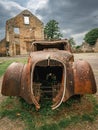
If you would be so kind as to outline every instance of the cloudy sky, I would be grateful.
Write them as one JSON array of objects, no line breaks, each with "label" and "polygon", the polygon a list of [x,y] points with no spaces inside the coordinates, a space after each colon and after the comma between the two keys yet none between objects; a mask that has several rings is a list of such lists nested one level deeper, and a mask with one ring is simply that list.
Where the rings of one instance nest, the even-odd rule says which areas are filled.
[{"label": "cloudy sky", "polygon": [[52,19],[56,20],[59,24],[60,30],[63,35],[63,38],[68,38],[73,37],[77,44],[78,45],[82,43],[83,41],[84,35],[90,30],[98,27],[98,0],[0,0],[0,41],[5,35],[5,26],[6,20],[10,19],[10,18],[15,16],[25,9],[27,9],[32,12],[32,14],[36,15],[44,24],[44,25]]}]

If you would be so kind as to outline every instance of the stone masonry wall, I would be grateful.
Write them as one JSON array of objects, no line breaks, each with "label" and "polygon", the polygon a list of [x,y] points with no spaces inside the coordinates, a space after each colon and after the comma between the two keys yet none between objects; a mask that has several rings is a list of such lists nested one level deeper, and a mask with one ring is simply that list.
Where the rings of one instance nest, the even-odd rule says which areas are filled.
[{"label": "stone masonry wall", "polygon": [[[21,55],[28,54],[28,53],[30,49],[31,43],[35,40],[44,40],[44,30],[43,23],[35,16],[30,12],[28,10],[24,10],[24,11],[20,13],[20,14],[15,17],[11,19],[6,22],[6,41],[9,42],[9,51],[11,56],[16,55]],[[25,20],[28,20],[24,22],[24,17],[28,18]],[[25,23],[26,22],[28,23]]]}]

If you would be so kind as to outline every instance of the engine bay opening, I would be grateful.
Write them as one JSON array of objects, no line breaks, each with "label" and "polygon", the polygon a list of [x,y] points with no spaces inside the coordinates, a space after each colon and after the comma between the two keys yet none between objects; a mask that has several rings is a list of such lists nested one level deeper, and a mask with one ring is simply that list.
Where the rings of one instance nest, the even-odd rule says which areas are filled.
[{"label": "engine bay opening", "polygon": [[65,48],[65,47],[64,43],[60,43],[52,44],[54,43],[50,44],[45,45],[47,44],[42,44],[38,43],[36,44],[35,44],[37,52],[38,51],[40,51],[46,49],[50,49],[51,47],[51,49],[55,48],[59,50],[64,50]]},{"label": "engine bay opening", "polygon": [[34,69],[33,76],[33,91],[37,101],[39,102],[43,102],[48,100],[49,101],[53,101],[53,100],[59,92],[62,82],[63,72],[64,68],[62,64],[60,62],[53,60],[50,61],[50,65],[48,67],[46,64],[47,61],[45,59],[44,61],[38,62],[35,67]]}]

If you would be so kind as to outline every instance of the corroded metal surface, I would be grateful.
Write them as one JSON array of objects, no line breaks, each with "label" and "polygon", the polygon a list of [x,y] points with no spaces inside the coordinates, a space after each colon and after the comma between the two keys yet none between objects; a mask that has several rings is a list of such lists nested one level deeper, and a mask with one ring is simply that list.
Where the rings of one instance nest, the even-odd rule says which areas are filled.
[{"label": "corroded metal surface", "polygon": [[97,88],[96,85],[94,75],[92,71],[91,67],[88,62],[81,60],[77,61],[76,64],[75,62],[73,66],[74,68],[74,83],[75,85],[74,90],[74,94],[81,94],[90,93],[94,93],[98,90],[95,89]]},{"label": "corroded metal surface", "polygon": [[34,104],[37,110],[41,108],[41,102],[43,98],[47,98],[52,101],[52,109],[55,109],[60,106],[62,102],[64,102],[74,95],[81,95],[91,93],[91,94],[96,93],[96,85],[95,80],[92,69],[89,63],[83,60],[79,60],[76,62],[74,62],[74,58],[72,52],[71,54],[71,49],[69,43],[65,40],[62,40],[58,41],[51,41],[53,42],[47,41],[37,41],[32,44],[33,50],[33,52],[31,52],[26,65],[24,65],[20,63],[12,63],[8,68],[4,76],[2,87],[2,94],[8,96],[20,96],[26,100],[29,104]]},{"label": "corroded metal surface", "polygon": [[21,87],[21,77],[24,66],[23,64],[19,63],[12,63],[7,69],[4,76],[2,86],[2,94],[8,96],[19,96],[20,95]]}]

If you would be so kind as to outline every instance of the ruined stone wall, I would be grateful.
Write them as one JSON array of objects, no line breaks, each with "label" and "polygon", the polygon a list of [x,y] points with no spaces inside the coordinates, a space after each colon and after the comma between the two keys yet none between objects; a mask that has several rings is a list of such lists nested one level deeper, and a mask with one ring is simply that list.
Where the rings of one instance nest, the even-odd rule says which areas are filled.
[{"label": "ruined stone wall", "polygon": [[89,45],[89,44],[85,42],[85,43],[82,44],[81,49],[82,52],[96,52],[96,48],[98,53],[98,44],[93,45]]},{"label": "ruined stone wall", "polygon": [[97,39],[94,49],[95,52],[98,52],[98,39]]},{"label": "ruined stone wall", "polygon": [[84,52],[93,52],[93,46],[90,46],[88,43],[84,42],[81,47],[81,51]]},{"label": "ruined stone wall", "polygon": [[1,40],[0,43],[0,56],[5,56],[6,54],[6,45],[5,38]]},{"label": "ruined stone wall", "polygon": [[44,30],[43,23],[35,16],[30,12],[27,10],[25,10],[15,17],[11,19],[6,22],[6,41],[9,42],[9,47],[10,55],[21,55],[28,54],[29,52],[31,43],[35,40],[44,40]]}]

